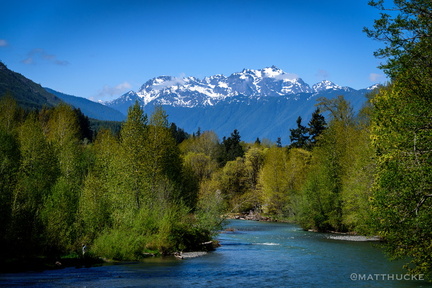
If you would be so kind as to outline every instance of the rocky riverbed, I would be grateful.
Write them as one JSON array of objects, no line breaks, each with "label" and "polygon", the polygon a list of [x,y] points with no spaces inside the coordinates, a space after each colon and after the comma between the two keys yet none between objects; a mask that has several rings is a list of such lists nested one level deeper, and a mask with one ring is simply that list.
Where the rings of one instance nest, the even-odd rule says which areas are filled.
[{"label": "rocky riverbed", "polygon": [[383,240],[380,237],[376,236],[371,236],[353,235],[331,235],[326,238],[333,240],[351,241],[358,242],[379,241]]}]

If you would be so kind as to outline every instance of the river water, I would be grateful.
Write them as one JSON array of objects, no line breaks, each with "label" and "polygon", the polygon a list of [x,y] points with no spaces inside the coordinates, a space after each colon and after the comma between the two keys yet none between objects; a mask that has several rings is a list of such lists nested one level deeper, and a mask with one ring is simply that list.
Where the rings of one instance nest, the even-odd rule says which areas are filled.
[{"label": "river water", "polygon": [[135,263],[126,263],[87,268],[69,268],[40,272],[0,274],[0,286],[5,287],[237,287],[398,287],[432,287],[421,275],[415,276],[413,280],[406,276],[401,268],[401,262],[391,262],[386,259],[381,250],[376,244],[369,242],[355,242],[328,239],[330,235],[303,231],[297,226],[292,224],[232,220],[225,226],[233,229],[220,234],[219,239],[222,246],[215,251],[198,258],[179,260],[173,257],[163,258],[151,258],[143,262]]}]

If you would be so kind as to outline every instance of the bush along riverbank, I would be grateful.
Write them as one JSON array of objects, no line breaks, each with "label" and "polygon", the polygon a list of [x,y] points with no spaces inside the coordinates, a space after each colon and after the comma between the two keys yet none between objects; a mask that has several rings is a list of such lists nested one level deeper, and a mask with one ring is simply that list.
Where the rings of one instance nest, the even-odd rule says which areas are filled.
[{"label": "bush along riverbank", "polygon": [[146,250],[140,253],[135,253],[135,257],[131,258],[110,258],[99,256],[88,250],[86,246],[80,253],[76,252],[67,255],[52,257],[54,256],[37,256],[16,258],[0,259],[0,273],[14,273],[30,271],[40,271],[58,269],[62,269],[68,267],[85,268],[102,265],[108,263],[119,263],[133,261],[143,261],[147,258],[152,257],[170,257],[174,256],[178,259],[188,259],[202,256],[220,247],[219,241],[214,240],[205,242],[198,243],[189,249],[178,251],[174,251],[162,253],[156,250]]},{"label": "bush along riverbank", "polygon": [[56,269],[60,269],[68,267],[75,267],[79,268],[86,267],[101,265],[106,262],[106,261],[99,257],[93,255],[89,253],[88,255],[82,256],[75,254],[66,255],[61,257],[55,257],[39,256],[15,258],[3,259],[0,262],[0,269],[1,273],[15,273],[29,271],[40,271]]}]

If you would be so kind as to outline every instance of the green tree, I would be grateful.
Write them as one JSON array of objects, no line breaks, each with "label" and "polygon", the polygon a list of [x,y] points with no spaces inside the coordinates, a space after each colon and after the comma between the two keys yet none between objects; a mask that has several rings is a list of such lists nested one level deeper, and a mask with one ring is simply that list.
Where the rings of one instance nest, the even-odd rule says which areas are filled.
[{"label": "green tree", "polygon": [[318,104],[320,111],[325,112],[329,112],[332,121],[338,121],[345,126],[351,125],[354,118],[354,114],[353,109],[349,102],[345,99],[343,95],[339,95],[338,97],[333,99],[329,99],[324,97],[318,99]]},{"label": "green tree", "polygon": [[45,199],[44,208],[41,213],[44,222],[46,235],[46,240],[52,248],[60,252],[65,252],[72,248],[76,243],[76,234],[75,225],[82,182],[87,170],[83,165],[82,156],[82,148],[80,145],[80,128],[76,111],[70,106],[61,104],[50,111],[46,125],[46,129],[47,139],[53,147],[59,164],[60,174],[54,183],[49,195]]},{"label": "green tree", "polygon": [[326,122],[324,116],[320,113],[320,109],[318,108],[312,113],[312,117],[308,124],[308,128],[307,128],[309,135],[309,143],[312,147],[317,143],[318,139],[318,138],[323,132],[326,128],[327,123]]},{"label": "green tree", "polygon": [[227,138],[224,137],[222,142],[223,152],[222,164],[226,163],[228,161],[232,161],[236,159],[237,157],[241,157],[244,155],[244,151],[242,146],[241,145],[241,138],[238,130],[236,128],[231,134],[231,136]]},{"label": "green tree", "polygon": [[342,96],[335,99],[328,99],[324,98],[320,99],[320,103],[322,111],[329,110],[331,119],[328,128],[322,133],[319,144],[314,149],[311,163],[311,167],[302,190],[299,207],[301,206],[298,218],[301,225],[307,228],[312,228],[320,231],[333,230],[337,230],[341,231],[346,230],[344,219],[343,209],[344,205],[342,192],[343,190],[343,180],[346,175],[347,163],[351,163],[353,155],[351,149],[352,142],[350,140],[351,136],[355,133],[354,119],[351,106]]},{"label": "green tree", "polygon": [[83,114],[81,110],[78,108],[79,109],[74,109],[77,119],[80,133],[79,132],[79,137],[81,141],[87,142],[91,142],[93,139],[94,133],[91,128],[91,125],[89,117]]},{"label": "green tree", "polygon": [[41,237],[44,231],[41,213],[44,207],[44,200],[49,197],[52,185],[55,183],[60,173],[59,169],[59,165],[52,146],[48,143],[43,133],[41,124],[36,118],[36,114],[31,114],[18,129],[18,139],[20,147],[20,165],[16,184],[13,197],[12,210],[12,228],[10,237],[15,240],[12,245],[15,247],[15,251],[18,255],[23,254],[30,255],[41,251],[44,241]]},{"label": "green tree", "polygon": [[432,140],[431,125],[432,113],[430,97],[432,89],[432,2],[421,0],[394,0],[394,7],[386,8],[384,1],[370,1],[371,5],[383,11],[381,18],[376,20],[373,28],[364,28],[369,37],[385,42],[385,47],[376,51],[375,56],[388,60],[380,66],[393,82],[389,86],[381,89],[372,101],[374,108],[371,128],[373,141],[377,155],[377,170],[373,191],[373,200],[376,229],[386,240],[387,251],[394,258],[408,258],[410,262],[407,266],[411,273],[417,274],[422,273],[431,275],[432,271],[431,249],[430,240],[432,235],[431,220],[432,195],[431,190],[432,153],[431,146]]},{"label": "green tree", "polygon": [[236,203],[237,211],[248,212],[252,210],[256,212],[260,212],[262,203],[259,181],[260,173],[264,165],[266,148],[257,145],[253,145],[247,149],[243,158],[238,158],[238,167],[242,168],[239,174],[241,182],[240,182],[242,189],[240,189],[241,193],[236,196]]},{"label": "green tree", "polygon": [[182,128],[178,127],[177,126],[175,123],[171,123],[170,128],[173,138],[175,139],[177,144],[179,144],[183,142],[184,140],[188,139],[190,135],[183,130]]},{"label": "green tree", "polygon": [[17,139],[10,134],[0,129],[0,204],[0,219],[2,219],[2,223],[0,225],[0,243],[11,248],[11,243],[7,243],[12,240],[9,233],[9,229],[15,228],[11,224],[13,198],[13,194],[17,180],[20,161],[20,153]]},{"label": "green tree", "polygon": [[262,147],[258,146],[251,146],[253,147],[249,148],[245,154],[245,163],[248,176],[249,185],[254,191],[257,187],[259,175],[259,174],[264,164],[265,156],[265,151]]},{"label": "green tree", "polygon": [[249,188],[247,178],[247,174],[245,162],[243,158],[239,157],[236,160],[230,161],[226,163],[219,175],[219,186],[227,202],[232,209],[237,212],[242,208],[241,204],[243,201],[242,196],[247,192]]},{"label": "green tree", "polygon": [[[382,89],[374,99],[375,113],[372,124],[372,139],[378,155],[377,171],[373,195],[377,228],[380,234],[387,239],[387,247],[390,254],[394,257],[412,257],[410,268],[412,273],[430,273],[432,269],[428,251],[432,253],[428,239],[432,237],[431,220],[432,195],[431,190],[432,153],[430,148],[432,143],[431,122],[432,117],[430,101],[411,90],[402,82],[396,82],[392,85]],[[410,95],[409,99],[406,95]]]},{"label": "green tree", "polygon": [[376,57],[387,59],[380,67],[393,80],[400,77],[400,74],[406,72],[406,70],[416,70],[417,75],[411,75],[419,82],[426,80],[430,80],[432,53],[430,47],[431,43],[432,17],[432,2],[425,0],[393,0],[394,7],[387,7],[384,0],[369,1],[369,5],[377,8],[382,11],[381,18],[375,20],[373,28],[364,28],[364,30],[369,37],[385,43],[385,47],[377,50],[374,54]]},{"label": "green tree", "polygon": [[266,155],[263,168],[262,168],[259,180],[262,191],[263,200],[262,204],[264,213],[282,216],[288,203],[290,202],[288,174],[288,156],[285,148],[273,147],[266,152]]},{"label": "green tree", "polygon": [[184,157],[184,166],[193,173],[199,183],[205,180],[210,179],[212,174],[218,169],[218,163],[207,155],[203,153],[188,152]]},{"label": "green tree", "polygon": [[147,148],[150,158],[150,171],[152,193],[161,201],[172,200],[178,200],[183,197],[189,201],[194,201],[189,197],[196,198],[190,195],[187,195],[187,191],[181,191],[182,177],[182,161],[180,155],[180,151],[169,129],[168,120],[168,116],[161,106],[157,106],[150,119],[149,135],[147,143]]},{"label": "green tree", "polygon": [[63,176],[65,177],[70,181],[78,184],[82,178],[84,171],[80,170],[79,159],[79,154],[80,128],[76,112],[70,107],[70,106],[62,104],[50,111],[46,129],[47,139],[52,145],[58,158],[61,171]]},{"label": "green tree", "polygon": [[11,94],[7,94],[0,98],[0,129],[10,132],[14,131],[21,123],[24,117],[24,111],[20,108],[15,100]]},{"label": "green tree", "polygon": [[291,132],[290,139],[291,143],[290,147],[299,148],[305,148],[308,144],[309,139],[308,130],[305,126],[301,125],[302,118],[299,116],[296,121],[298,127],[294,129],[290,129],[290,134]]},{"label": "green tree", "polygon": [[358,126],[354,127],[353,131],[349,135],[347,150],[343,160],[344,166],[344,175],[342,178],[342,187],[341,191],[342,203],[343,224],[349,231],[353,231],[364,234],[372,233],[370,227],[372,210],[370,200],[372,196],[372,188],[376,164],[373,160],[375,152],[370,138],[370,128],[363,123]]},{"label": "green tree", "polygon": [[[121,136],[121,149],[123,161],[122,169],[118,172],[122,175],[122,183],[123,193],[133,198],[135,209],[140,209],[143,201],[148,201],[150,197],[149,193],[150,189],[149,185],[150,179],[148,170],[150,165],[149,153],[147,150],[146,143],[148,140],[148,135],[147,116],[145,115],[138,102],[129,108],[127,119],[122,128],[120,138]],[[125,201],[125,203],[129,203],[129,201]]]},{"label": "green tree", "polygon": [[210,179],[219,168],[218,159],[221,151],[219,141],[217,135],[212,131],[199,132],[200,136],[191,137],[183,141],[179,146],[179,148],[182,154],[184,170],[183,173],[183,188],[190,193],[195,202],[197,201],[199,186]]},{"label": "green tree", "polygon": [[205,131],[198,136],[192,137],[186,140],[179,145],[180,150],[184,154],[191,152],[198,153],[202,153],[208,156],[213,160],[217,160],[221,153],[218,137],[215,132],[211,131]]},{"label": "green tree", "polygon": [[111,215],[113,206],[110,201],[113,200],[110,196],[108,189],[104,182],[106,179],[96,172],[90,172],[86,177],[82,191],[79,199],[78,222],[80,230],[78,236],[82,243],[91,243],[99,236],[100,232],[107,228],[112,228],[112,222]]}]

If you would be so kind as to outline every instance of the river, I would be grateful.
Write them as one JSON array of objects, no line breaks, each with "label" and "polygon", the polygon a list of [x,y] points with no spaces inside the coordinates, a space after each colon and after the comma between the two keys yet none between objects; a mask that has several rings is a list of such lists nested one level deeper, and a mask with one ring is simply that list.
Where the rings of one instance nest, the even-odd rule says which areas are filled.
[{"label": "river", "polygon": [[0,286],[5,287],[170,287],[324,287],[432,287],[431,284],[418,275],[412,279],[405,275],[400,262],[390,262],[375,243],[345,241],[328,239],[330,235],[303,231],[296,225],[291,224],[232,220],[225,226],[231,230],[221,233],[219,237],[222,246],[215,251],[201,257],[183,260],[178,260],[173,257],[161,258],[150,258],[143,262],[105,265],[97,267],[85,268],[73,267],[49,271],[6,274],[0,274]]}]

